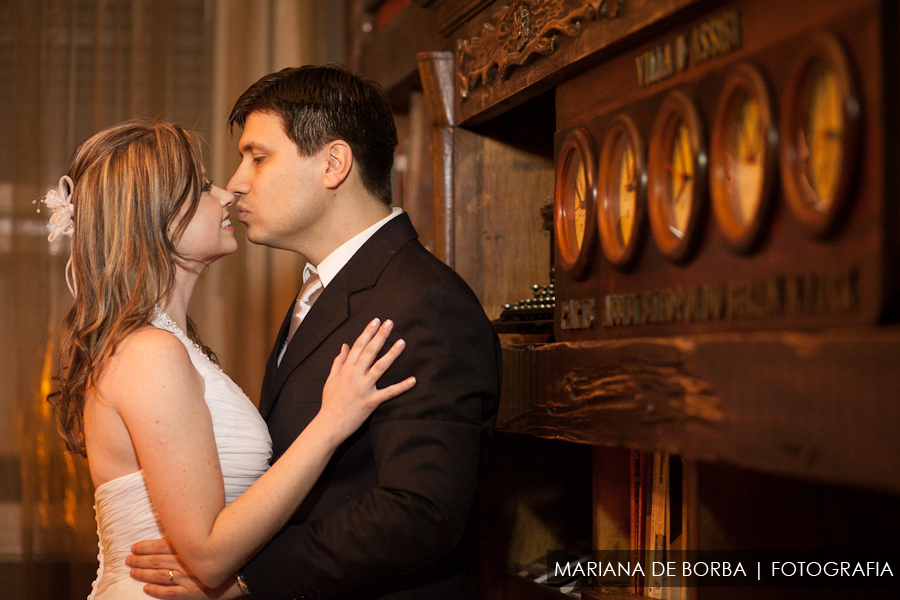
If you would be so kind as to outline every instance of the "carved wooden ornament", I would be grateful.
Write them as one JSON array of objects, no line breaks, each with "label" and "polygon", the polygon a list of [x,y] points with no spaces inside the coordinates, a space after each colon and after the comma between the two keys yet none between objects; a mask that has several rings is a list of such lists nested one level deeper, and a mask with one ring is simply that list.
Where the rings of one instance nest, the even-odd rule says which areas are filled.
[{"label": "carved wooden ornament", "polygon": [[461,99],[465,100],[475,88],[507,79],[515,69],[538,57],[553,54],[557,48],[557,39],[560,34],[573,37],[581,34],[581,23],[605,17],[616,18],[624,0],[513,0],[510,4],[499,8],[493,14],[493,23],[485,23],[480,37],[457,41],[457,69]]}]

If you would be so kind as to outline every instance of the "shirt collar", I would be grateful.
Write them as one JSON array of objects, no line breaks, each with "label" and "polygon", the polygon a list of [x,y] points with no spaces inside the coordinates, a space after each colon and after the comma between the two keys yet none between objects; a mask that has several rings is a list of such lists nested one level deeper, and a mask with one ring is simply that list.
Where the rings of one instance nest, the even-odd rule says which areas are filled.
[{"label": "shirt collar", "polygon": [[304,284],[312,272],[317,272],[324,288],[326,287],[362,246],[381,228],[388,222],[401,214],[403,210],[398,207],[393,207],[389,215],[358,234],[337,248],[316,266],[309,263],[304,267],[303,279]]}]

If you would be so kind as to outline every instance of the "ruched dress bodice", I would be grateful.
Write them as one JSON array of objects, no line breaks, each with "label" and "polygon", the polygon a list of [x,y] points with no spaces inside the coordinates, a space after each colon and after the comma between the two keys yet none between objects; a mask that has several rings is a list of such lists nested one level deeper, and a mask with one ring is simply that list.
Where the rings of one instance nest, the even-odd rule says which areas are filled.
[{"label": "ruched dress bodice", "polygon": [[[230,503],[252,484],[267,470],[272,453],[271,440],[265,423],[254,405],[238,386],[203,354],[164,312],[156,310],[152,322],[153,326],[170,331],[180,339],[187,349],[194,366],[203,378],[205,389],[204,396],[210,412],[225,488],[226,502]],[[163,538],[165,533],[149,494],[142,470],[102,484],[95,491],[95,508],[98,526],[100,564],[90,600],[127,600],[147,598],[142,589],[144,584],[132,579],[125,561],[134,542]]]}]

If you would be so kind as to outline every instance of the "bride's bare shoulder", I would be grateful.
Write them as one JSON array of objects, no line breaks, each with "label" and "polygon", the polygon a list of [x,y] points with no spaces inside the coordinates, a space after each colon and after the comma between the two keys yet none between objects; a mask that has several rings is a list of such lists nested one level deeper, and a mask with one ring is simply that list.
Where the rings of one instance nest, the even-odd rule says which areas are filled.
[{"label": "bride's bare shoulder", "polygon": [[113,398],[120,395],[119,390],[126,390],[128,397],[133,397],[136,392],[143,390],[150,394],[168,385],[179,385],[197,381],[200,377],[193,365],[184,344],[172,333],[152,326],[145,326],[131,333],[119,342],[113,354],[108,358],[96,383],[97,390],[106,398]]}]

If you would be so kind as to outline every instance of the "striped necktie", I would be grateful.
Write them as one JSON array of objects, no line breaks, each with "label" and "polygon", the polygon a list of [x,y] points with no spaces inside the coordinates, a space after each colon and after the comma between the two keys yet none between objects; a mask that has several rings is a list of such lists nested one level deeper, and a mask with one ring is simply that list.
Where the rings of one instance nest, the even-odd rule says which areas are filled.
[{"label": "striped necktie", "polygon": [[316,271],[308,268],[309,276],[305,281],[296,299],[287,337],[285,343],[278,361],[280,363],[285,350],[305,317],[320,294],[324,287]]}]

